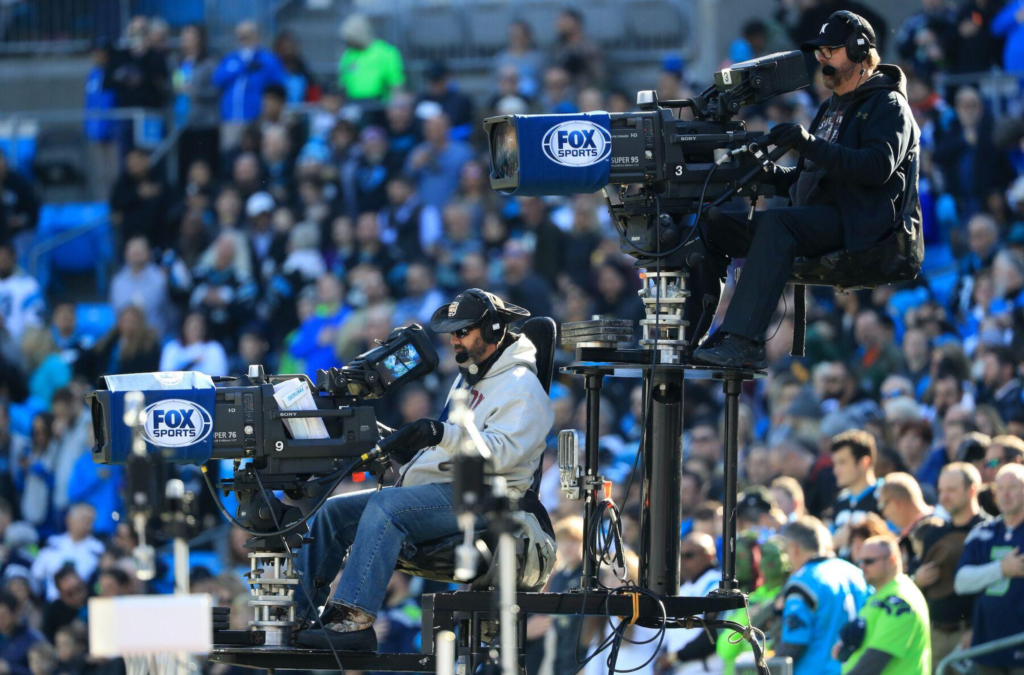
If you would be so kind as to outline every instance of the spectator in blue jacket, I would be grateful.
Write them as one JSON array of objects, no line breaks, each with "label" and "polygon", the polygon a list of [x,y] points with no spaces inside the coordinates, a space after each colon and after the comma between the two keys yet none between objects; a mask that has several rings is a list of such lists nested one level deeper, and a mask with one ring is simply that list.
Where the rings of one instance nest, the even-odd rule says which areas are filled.
[{"label": "spectator in blue jacket", "polygon": [[90,182],[90,190],[94,199],[101,200],[108,194],[117,177],[119,165],[117,153],[117,122],[109,117],[101,116],[109,113],[116,105],[116,94],[112,88],[105,86],[105,73],[112,53],[108,44],[97,43],[91,51],[92,66],[87,75],[84,97],[84,105],[87,115],[84,124],[84,134],[88,144],[90,170],[87,175]]},{"label": "spectator in blue jacket", "polygon": [[259,45],[259,33],[256,24],[251,21],[243,21],[237,27],[235,33],[239,48],[224,57],[214,73],[214,83],[221,89],[221,117],[223,122],[221,142],[224,149],[234,148],[244,126],[258,117],[261,106],[263,91],[268,85],[275,84],[283,85],[285,81],[285,71],[280,61],[274,53]]},{"label": "spectator in blue jacket", "polygon": [[1007,3],[993,21],[991,31],[994,36],[1005,39],[1005,43],[1003,55],[1003,69],[1008,72],[1019,72],[1024,70],[1024,0],[1014,0]]},{"label": "spectator in blue jacket", "polygon": [[862,572],[848,562],[832,556],[830,534],[823,524],[812,516],[805,516],[788,523],[781,532],[794,572],[782,590],[784,601],[781,636],[776,647],[776,655],[793,657],[795,675],[839,675],[842,665],[831,656],[830,649],[837,639],[841,628],[848,622],[854,620],[869,595]]}]

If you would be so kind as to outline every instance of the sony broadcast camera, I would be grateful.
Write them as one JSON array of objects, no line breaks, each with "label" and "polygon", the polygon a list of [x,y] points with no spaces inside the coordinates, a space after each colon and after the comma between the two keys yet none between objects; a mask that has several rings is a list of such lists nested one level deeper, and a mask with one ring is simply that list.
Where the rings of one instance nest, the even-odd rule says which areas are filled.
[{"label": "sony broadcast camera", "polygon": [[[638,267],[648,267],[656,257],[669,267],[674,263],[666,253],[678,245],[690,223],[683,216],[695,214],[709,198],[723,202],[733,196],[756,198],[773,196],[775,188],[761,180],[762,172],[774,159],[760,142],[762,134],[746,131],[744,122],[731,119],[741,108],[809,85],[809,80],[803,54],[794,50],[736,64],[715,74],[715,84],[691,99],[659,102],[655,91],[639,91],[637,112],[609,114],[602,112],[556,115],[508,115],[489,118],[484,122],[490,149],[492,189],[511,195],[567,195],[604,191],[622,242],[622,250],[638,259]],[[677,119],[673,110],[691,109],[694,120]]]},{"label": "sony broadcast camera", "polygon": [[[438,356],[424,328],[416,324],[394,330],[385,341],[342,367],[318,371],[316,387],[306,375],[265,375],[262,366],[251,366],[248,375],[218,378],[190,372],[152,373],[101,377],[100,389],[87,395],[96,439],[92,457],[96,463],[128,465],[129,484],[134,473],[142,484],[146,475],[159,474],[158,465],[167,463],[204,465],[212,460],[234,460],[233,478],[214,485],[204,468],[203,474],[212,491],[235,491],[239,504],[236,523],[254,535],[265,535],[259,544],[265,548],[286,535],[293,549],[301,544],[300,520],[306,522],[297,508],[283,505],[272,493],[277,489],[294,499],[326,499],[341,480],[359,470],[378,476],[387,468],[377,442],[391,430],[378,425],[373,408],[358,403],[383,397],[404,384],[427,375],[437,367]],[[298,432],[292,422],[308,421],[325,426],[328,438]],[[280,403],[309,395],[311,404],[302,409]]]}]

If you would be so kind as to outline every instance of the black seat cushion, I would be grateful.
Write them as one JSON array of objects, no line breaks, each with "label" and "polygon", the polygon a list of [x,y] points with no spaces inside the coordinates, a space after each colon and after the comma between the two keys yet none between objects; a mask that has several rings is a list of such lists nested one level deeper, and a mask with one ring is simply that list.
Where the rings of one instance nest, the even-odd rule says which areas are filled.
[{"label": "black seat cushion", "polygon": [[896,230],[885,239],[871,248],[858,251],[842,250],[816,258],[796,258],[789,281],[794,284],[831,286],[846,290],[861,288],[871,288],[881,285],[913,280],[920,270],[924,253],[923,239],[919,233],[907,233],[902,230]]}]

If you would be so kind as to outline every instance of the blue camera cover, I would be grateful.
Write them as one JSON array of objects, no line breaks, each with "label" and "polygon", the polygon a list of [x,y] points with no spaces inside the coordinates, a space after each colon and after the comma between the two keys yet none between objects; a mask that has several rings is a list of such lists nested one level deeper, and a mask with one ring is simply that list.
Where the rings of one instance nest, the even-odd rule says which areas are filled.
[{"label": "blue camera cover", "polygon": [[112,464],[124,464],[131,453],[132,430],[124,423],[125,393],[138,391],[145,395],[145,422],[141,431],[149,453],[160,453],[166,461],[182,464],[203,464],[211,459],[213,448],[213,412],[215,408],[215,385],[209,376],[196,372],[161,372],[153,373],[108,376],[104,378],[110,394],[110,443]]},{"label": "blue camera cover", "polygon": [[609,115],[606,111],[574,114],[516,116],[519,153],[519,185],[512,194],[526,196],[567,195],[598,192],[609,183],[612,147]]}]

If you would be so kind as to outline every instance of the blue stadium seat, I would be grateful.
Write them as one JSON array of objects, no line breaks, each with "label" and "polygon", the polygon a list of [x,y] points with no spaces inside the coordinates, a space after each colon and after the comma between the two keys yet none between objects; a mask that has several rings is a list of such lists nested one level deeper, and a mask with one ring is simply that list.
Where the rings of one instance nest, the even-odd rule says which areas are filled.
[{"label": "blue stadium seat", "polygon": [[943,244],[933,243],[927,245],[925,255],[922,266],[922,273],[928,275],[932,273],[936,273],[955,266],[956,262],[949,244]]},{"label": "blue stadium seat", "polygon": [[108,266],[113,258],[112,235],[109,220],[109,205],[104,202],[48,204],[41,209],[35,240],[36,245],[42,244],[55,237],[91,224],[98,226],[42,254],[39,258],[36,274],[44,290],[48,290],[54,274],[95,272],[98,293],[105,295],[108,283]]},{"label": "blue stadium seat", "polygon": [[33,179],[33,167],[37,151],[37,144],[38,126],[30,128],[25,124],[20,127],[16,139],[13,135],[14,128],[10,125],[6,125],[0,132],[0,149],[8,160],[11,166],[29,179]]},{"label": "blue stadium seat", "polygon": [[950,300],[958,278],[958,275],[955,269],[950,270],[928,275],[928,281],[935,300],[944,306],[949,306]]},{"label": "blue stadium seat", "polygon": [[202,24],[205,20],[205,0],[136,0],[134,13],[146,16],[160,16],[172,26],[177,27],[183,27],[189,24]]},{"label": "blue stadium seat", "polygon": [[114,325],[116,317],[113,307],[107,303],[79,303],[76,307],[76,323],[78,332],[84,337],[91,338],[94,343],[107,333]]}]

